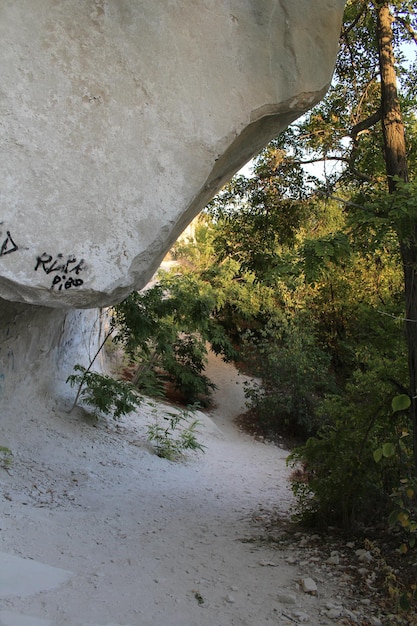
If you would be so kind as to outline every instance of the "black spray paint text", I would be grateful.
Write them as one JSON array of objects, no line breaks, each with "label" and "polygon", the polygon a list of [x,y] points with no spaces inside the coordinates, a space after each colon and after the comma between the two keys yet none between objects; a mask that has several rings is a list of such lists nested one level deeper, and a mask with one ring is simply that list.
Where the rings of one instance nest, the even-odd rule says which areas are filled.
[{"label": "black spray paint text", "polygon": [[63,289],[67,290],[73,287],[80,287],[84,282],[81,278],[77,278],[84,268],[84,259],[78,261],[74,255],[70,255],[64,260],[64,254],[57,254],[55,260],[51,254],[44,252],[42,255],[37,257],[35,271],[41,269],[48,275],[52,273],[54,274],[52,281],[51,288],[60,291]]}]

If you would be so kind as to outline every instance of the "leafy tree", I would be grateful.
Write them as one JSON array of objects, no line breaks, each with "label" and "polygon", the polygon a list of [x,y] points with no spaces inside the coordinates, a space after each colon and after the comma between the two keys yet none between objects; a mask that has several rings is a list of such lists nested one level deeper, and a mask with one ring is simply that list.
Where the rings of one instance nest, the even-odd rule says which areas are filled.
[{"label": "leafy tree", "polygon": [[[351,0],[347,3],[341,38],[341,46],[333,83],[329,94],[312,112],[290,128],[274,142],[275,149],[283,154],[276,175],[293,163],[295,179],[299,177],[299,166],[320,162],[324,164],[324,178],[315,180],[311,177],[303,179],[304,190],[309,187],[312,194],[332,199],[345,207],[349,230],[344,236],[338,231],[303,244],[307,279],[315,281],[332,260],[342,264],[348,233],[352,249],[386,260],[383,251],[400,258],[404,273],[405,317],[409,367],[409,394],[412,399],[410,416],[413,422],[415,462],[417,468],[416,414],[417,340],[417,284],[414,279],[416,267],[416,185],[409,181],[409,171],[414,171],[416,162],[416,125],[415,114],[416,94],[414,81],[415,65],[407,69],[400,46],[407,40],[416,41],[416,2],[368,2],[364,0]],[[339,336],[344,328],[339,324],[336,331]],[[402,89],[399,93],[397,75]],[[404,141],[407,133],[408,147]]]},{"label": "leafy tree", "polygon": [[[417,190],[412,177],[417,160],[415,64],[406,65],[401,47],[406,40],[416,42],[416,2],[348,0],[341,35],[341,45],[333,83],[326,99],[272,142],[255,162],[253,178],[235,178],[207,208],[215,227],[213,250],[220,263],[230,259],[237,263],[236,273],[252,272],[256,283],[271,288],[275,314],[269,306],[259,326],[249,324],[252,350],[258,346],[262,354],[255,364],[264,386],[251,392],[253,407],[279,425],[280,419],[297,427],[308,424],[308,429],[322,425],[319,435],[304,448],[298,459],[308,460],[308,472],[318,490],[321,479],[333,480],[333,495],[343,491],[343,475],[355,467],[358,483],[375,486],[374,492],[386,504],[392,486],[402,473],[416,472],[417,431],[415,417],[417,356],[416,245]],[[389,481],[382,468],[374,465],[373,452],[405,431],[414,433],[414,471],[402,454],[388,462],[392,464]],[[345,507],[345,520],[366,514],[367,490],[353,489]],[[399,393],[410,396],[410,414],[391,415],[391,398]],[[309,358],[313,364],[318,354],[323,356],[312,377],[308,372]],[[325,382],[336,386],[328,399],[324,399]],[[322,175],[308,169],[311,164],[322,163]],[[329,447],[336,446],[333,454],[328,454]],[[303,417],[300,407],[308,407]]]},{"label": "leafy tree", "polygon": [[209,342],[214,352],[230,359],[234,353],[233,347],[222,329],[213,318],[212,313],[216,303],[216,298],[212,289],[191,275],[161,272],[158,283],[143,292],[134,292],[124,301],[115,307],[114,316],[117,329],[115,340],[122,344],[130,357],[137,365],[133,381],[145,392],[163,391],[161,385],[164,381],[172,384],[183,396],[188,403],[205,402],[214,384],[203,374],[207,357],[206,343]]},{"label": "leafy tree", "polygon": [[[363,284],[369,306],[357,291],[357,315],[339,317],[335,326],[336,352],[343,357],[348,384],[341,387],[340,392],[321,405],[321,416],[329,421],[315,438],[293,456],[306,463],[312,507],[317,514],[330,513],[331,507],[344,512],[345,519],[368,514],[361,505],[370,496],[370,486],[380,486],[380,498],[385,499],[396,482],[383,480],[381,471],[372,464],[372,449],[381,446],[381,441],[399,439],[412,428],[414,469],[402,453],[390,461],[396,468],[398,484],[402,474],[416,474],[417,466],[416,383],[417,365],[416,234],[416,187],[410,176],[416,165],[415,87],[411,82],[412,71],[403,64],[400,45],[407,36],[415,40],[415,2],[369,2],[354,0],[347,3],[334,82],[328,96],[313,112],[291,128],[277,143],[278,148],[285,146],[296,163],[323,162],[325,176],[314,185],[314,193],[345,206],[346,224],[344,230],[353,253],[377,279],[373,285],[366,279]],[[352,255],[347,263],[343,256],[343,238],[337,233],[304,244],[307,275],[314,282],[327,275],[332,293],[335,281],[329,273],[333,261],[347,269],[346,276],[352,278]],[[410,399],[409,423],[403,413],[396,423],[390,412],[390,399],[398,393],[407,393]],[[390,317],[404,320],[408,361],[408,384],[404,373],[405,356],[400,327],[385,331]],[[393,260],[403,269],[403,291],[401,299]],[[310,511],[304,487],[298,492],[305,509]],[[343,344],[353,353],[350,364],[340,350]],[[318,303],[321,312],[326,311],[326,302]],[[351,495],[341,503],[338,494]],[[346,476],[350,477],[351,490],[344,482]],[[365,319],[371,316],[374,320],[374,327]],[[394,57],[395,45],[397,50],[397,66]],[[344,278],[336,273],[338,282]],[[386,271],[391,263],[392,271]]]}]

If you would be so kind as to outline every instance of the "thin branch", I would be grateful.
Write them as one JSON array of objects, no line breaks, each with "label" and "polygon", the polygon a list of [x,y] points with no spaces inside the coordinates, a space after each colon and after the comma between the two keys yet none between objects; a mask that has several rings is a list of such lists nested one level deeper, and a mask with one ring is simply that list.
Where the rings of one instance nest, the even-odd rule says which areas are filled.
[{"label": "thin branch", "polygon": [[417,323],[417,319],[412,319],[398,316],[379,310],[376,311],[381,314],[403,322],[408,322]]},{"label": "thin branch", "polygon": [[[354,117],[357,123],[357,121],[360,117],[362,110],[363,103],[368,99],[370,87],[374,85],[379,75],[379,71],[372,76],[370,78],[364,86],[362,91],[362,95],[359,98],[359,100]],[[352,115],[353,117],[353,112]]]},{"label": "thin branch", "polygon": [[364,207],[360,205],[350,201],[345,200],[339,197],[332,195],[330,195],[322,191],[317,191],[317,195],[325,197],[326,199],[333,200],[340,202],[348,206],[350,206],[363,210]]},{"label": "thin branch", "polygon": [[355,18],[352,22],[347,28],[343,27],[342,31],[342,35],[346,36],[347,33],[354,29],[357,24],[360,20],[362,16],[365,12],[367,8],[367,7],[366,3],[363,3],[362,8],[357,14]]},{"label": "thin branch", "polygon": [[320,157],[314,158],[307,160],[297,160],[297,164],[310,164],[323,162],[330,161],[340,161],[344,162],[349,163],[349,159],[345,157],[339,156],[324,156]]},{"label": "thin branch", "polygon": [[396,19],[405,29],[411,37],[413,41],[417,44],[417,32],[413,29],[412,25],[403,18],[401,18],[397,13],[396,15]]},{"label": "thin branch", "polygon": [[375,178],[369,176],[364,174],[352,165],[352,159],[347,157],[339,156],[328,156],[324,157],[318,157],[313,159],[305,160],[297,160],[296,163],[301,165],[319,163],[329,161],[339,161],[345,163],[349,166],[349,170],[353,175],[362,180],[366,182],[375,182]]},{"label": "thin branch", "polygon": [[92,367],[94,363],[104,346],[107,341],[113,332],[115,328],[111,325],[110,329],[105,336],[103,340],[89,364],[88,368],[84,372],[83,376],[79,385],[76,396],[72,405],[68,412],[70,415],[77,403],[83,387],[86,378]]}]

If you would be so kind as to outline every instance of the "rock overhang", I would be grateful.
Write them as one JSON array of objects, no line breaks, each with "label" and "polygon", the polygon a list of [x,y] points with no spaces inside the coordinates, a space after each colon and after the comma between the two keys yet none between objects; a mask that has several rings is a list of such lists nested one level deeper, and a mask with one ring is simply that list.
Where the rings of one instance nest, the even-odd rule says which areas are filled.
[{"label": "rock overhang", "polygon": [[44,306],[85,308],[109,305],[144,286],[175,239],[220,188],[242,166],[269,141],[325,94],[333,71],[344,2],[340,0],[257,1],[225,0],[174,2],[127,0],[87,0],[82,3],[55,2],[51,0],[25,0],[0,6],[0,45],[4,62],[0,99],[2,138],[0,236],[0,298]]}]

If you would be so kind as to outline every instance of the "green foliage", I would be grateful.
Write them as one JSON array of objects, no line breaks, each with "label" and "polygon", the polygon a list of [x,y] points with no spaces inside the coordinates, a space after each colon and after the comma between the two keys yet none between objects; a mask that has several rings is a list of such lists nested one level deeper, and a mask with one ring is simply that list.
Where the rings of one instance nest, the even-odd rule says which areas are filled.
[{"label": "green foliage", "polygon": [[303,247],[303,252],[306,281],[310,283],[314,283],[318,280],[323,279],[324,267],[329,266],[339,265],[348,259],[351,252],[349,238],[344,232],[338,232],[318,238],[305,240]]},{"label": "green foliage", "polygon": [[157,284],[141,293],[134,292],[124,301],[115,307],[114,315],[117,328],[116,341],[120,342],[137,366],[134,382],[142,392],[148,392],[154,389],[160,391],[164,382],[172,384],[182,395],[188,403],[199,402],[204,405],[214,384],[205,376],[204,370],[207,359],[207,343],[218,354],[222,354],[225,359],[230,359],[235,353],[231,343],[226,334],[213,315],[216,305],[216,295],[210,284],[189,273],[180,273],[178,269],[175,273],[161,272]]},{"label": "green foliage", "polygon": [[136,409],[141,404],[141,399],[131,385],[125,381],[118,381],[109,376],[90,371],[77,363],[74,368],[75,373],[70,375],[66,381],[72,386],[77,386],[80,390],[79,397],[89,406],[93,407],[95,416],[97,419],[102,415],[111,415],[115,420]]},{"label": "green foliage", "polygon": [[401,553],[406,553],[410,548],[413,549],[416,547],[417,537],[417,477],[402,478],[399,486],[392,492],[392,502],[394,507],[389,516],[388,520],[391,525],[399,525],[405,535],[405,539],[400,548]]},{"label": "green foliage", "polygon": [[315,410],[319,400],[326,391],[334,390],[334,382],[330,368],[330,357],[319,346],[314,335],[314,328],[308,325],[308,316],[302,316],[297,322],[283,315],[280,325],[270,324],[253,339],[247,334],[247,354],[246,359],[252,373],[263,382],[247,384],[245,392],[249,409],[254,412],[267,433],[271,435],[277,432],[298,437],[305,436],[315,432],[318,426]]},{"label": "green foliage", "polygon": [[188,408],[178,412],[169,412],[161,417],[157,415],[157,411],[155,410],[155,420],[154,424],[148,426],[148,439],[153,445],[158,456],[173,461],[181,459],[186,451],[199,451],[204,452],[205,446],[197,440],[199,421],[193,417],[192,412]]},{"label": "green foliage", "polygon": [[411,403],[410,397],[406,394],[401,394],[394,397],[391,404],[393,412],[394,413],[401,411],[407,410],[410,407]]},{"label": "green foliage", "polygon": [[[309,438],[305,445],[294,449],[289,458],[289,463],[295,469],[292,480],[293,489],[297,502],[297,516],[306,522],[326,528],[330,525],[338,524],[350,529],[358,522],[379,519],[389,511],[391,493],[399,483],[401,472],[408,471],[410,454],[392,455],[392,445],[385,442],[398,440],[407,429],[408,416],[402,413],[396,420],[392,420],[391,401],[395,388],[403,382],[397,376],[401,360],[383,358],[374,355],[368,362],[365,370],[358,369],[341,394],[335,394],[322,401],[318,412],[324,422],[316,437]],[[375,462],[375,450],[380,450],[380,457],[386,461],[380,464]]]},{"label": "green foliage", "polygon": [[0,467],[7,470],[12,466],[13,460],[13,454],[11,450],[7,447],[3,446],[0,446]]}]

